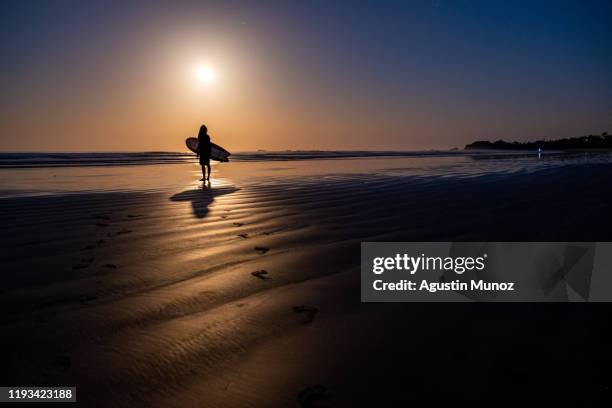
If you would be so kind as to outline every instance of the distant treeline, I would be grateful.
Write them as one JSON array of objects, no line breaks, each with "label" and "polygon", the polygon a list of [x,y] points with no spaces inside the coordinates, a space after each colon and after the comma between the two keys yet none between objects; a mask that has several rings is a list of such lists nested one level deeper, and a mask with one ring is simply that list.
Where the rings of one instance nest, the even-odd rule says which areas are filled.
[{"label": "distant treeline", "polygon": [[579,149],[612,149],[612,136],[605,132],[600,135],[593,135],[553,140],[542,140],[530,142],[508,142],[500,140],[494,142],[486,141],[476,141],[465,146],[465,149],[492,149],[515,150],[527,150],[550,149],[556,150]]}]

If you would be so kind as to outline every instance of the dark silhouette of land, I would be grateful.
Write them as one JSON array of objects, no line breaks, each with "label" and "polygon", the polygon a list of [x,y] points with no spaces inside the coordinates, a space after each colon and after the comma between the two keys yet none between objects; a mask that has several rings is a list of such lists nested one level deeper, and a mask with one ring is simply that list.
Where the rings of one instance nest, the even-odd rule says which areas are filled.
[{"label": "dark silhouette of land", "polygon": [[569,138],[553,140],[541,140],[530,142],[507,142],[503,140],[499,140],[494,142],[486,141],[476,141],[465,146],[465,149],[487,149],[510,150],[537,150],[541,149],[556,150],[572,150],[577,149],[581,150],[588,149],[612,149],[612,136],[605,132],[600,135],[591,135]]}]

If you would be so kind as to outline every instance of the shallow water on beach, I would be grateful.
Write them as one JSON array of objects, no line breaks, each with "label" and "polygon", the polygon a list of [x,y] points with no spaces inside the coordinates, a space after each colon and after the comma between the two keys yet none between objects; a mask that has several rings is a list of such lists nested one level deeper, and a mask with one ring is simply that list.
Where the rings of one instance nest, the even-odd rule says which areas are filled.
[{"label": "shallow water on beach", "polygon": [[[237,160],[229,163],[213,163],[213,186],[244,183],[261,185],[270,184],[290,184],[289,188],[296,188],[303,183],[324,183],[339,179],[359,181],[364,179],[392,177],[406,177],[426,181],[430,177],[451,177],[461,178],[495,174],[532,173],[542,169],[598,163],[612,163],[612,152],[555,153],[537,154],[518,152],[489,152],[442,152],[430,153],[426,152],[382,157],[370,154],[357,157],[326,154],[310,155],[238,155]],[[56,164],[52,166],[18,167],[0,166],[0,198],[36,196],[89,192],[124,192],[128,191],[149,192],[166,191],[188,185],[197,186],[201,177],[200,168],[191,158],[182,159],[164,154],[173,160],[143,161],[138,157],[127,164],[125,160],[107,162],[103,165],[85,165],[81,155],[71,164]]]},{"label": "shallow water on beach", "polygon": [[[72,383],[79,388],[79,400],[87,406],[202,406],[202,395],[209,406],[290,406],[311,383],[331,388],[342,406],[357,406],[364,397],[357,391],[375,388],[388,396],[420,378],[435,378],[441,366],[450,378],[465,374],[488,390],[487,401],[504,392],[509,373],[519,379],[532,372],[547,380],[537,385],[545,397],[561,386],[587,395],[608,368],[600,357],[609,350],[608,309],[575,309],[565,304],[538,309],[529,305],[469,305],[364,304],[359,301],[360,242],[375,241],[609,241],[612,175],[607,154],[464,155],[248,161],[214,164],[212,188],[202,188],[200,169],[196,163],[114,166],[45,167],[0,170],[0,220],[4,229],[1,261],[5,271],[0,306],[0,332],[12,354],[5,361],[6,383],[59,385]],[[567,362],[559,357],[569,349],[580,350],[580,358],[572,359],[570,370],[587,373],[578,382],[565,374]],[[372,377],[407,365],[413,368],[400,376]],[[450,363],[442,352],[450,346],[460,351]],[[539,344],[516,351],[516,344],[533,344],[533,338],[545,339]],[[520,373],[514,369],[518,358],[523,358]],[[167,385],[182,392],[166,395]],[[416,398],[430,399],[428,390]]]}]

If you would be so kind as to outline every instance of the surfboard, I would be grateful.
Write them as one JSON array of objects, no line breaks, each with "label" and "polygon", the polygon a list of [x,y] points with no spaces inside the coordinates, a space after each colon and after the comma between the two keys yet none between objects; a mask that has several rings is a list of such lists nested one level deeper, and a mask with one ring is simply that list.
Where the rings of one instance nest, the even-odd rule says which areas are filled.
[{"label": "surfboard", "polygon": [[[228,162],[230,157],[231,153],[222,147],[216,144],[211,142],[211,159],[222,162]],[[198,139],[194,137],[190,137],[185,140],[186,145],[191,151],[195,153],[199,153]]]}]

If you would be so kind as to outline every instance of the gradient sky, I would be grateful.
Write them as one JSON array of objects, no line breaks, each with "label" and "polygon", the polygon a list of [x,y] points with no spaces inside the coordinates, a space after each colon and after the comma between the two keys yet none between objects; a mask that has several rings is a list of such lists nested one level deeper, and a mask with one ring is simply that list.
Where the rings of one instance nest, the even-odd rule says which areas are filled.
[{"label": "gradient sky", "polygon": [[[1,71],[0,151],[181,151],[185,137],[195,135],[200,124],[206,122],[214,141],[233,151],[302,149],[401,150],[460,147],[476,139],[522,140],[576,136],[612,130],[612,1],[457,1],[396,2],[246,2],[34,1],[2,2],[0,19]],[[194,68],[203,63],[215,69],[215,80],[204,84],[194,77]]]}]

